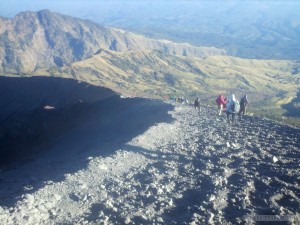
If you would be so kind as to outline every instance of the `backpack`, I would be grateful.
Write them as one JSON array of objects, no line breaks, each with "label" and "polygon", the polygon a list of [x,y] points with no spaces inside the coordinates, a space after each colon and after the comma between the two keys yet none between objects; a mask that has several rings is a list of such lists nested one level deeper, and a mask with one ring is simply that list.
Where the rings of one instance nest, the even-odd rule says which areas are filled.
[{"label": "backpack", "polygon": [[234,101],[232,101],[231,108],[231,112],[235,112],[236,110],[236,102]]}]

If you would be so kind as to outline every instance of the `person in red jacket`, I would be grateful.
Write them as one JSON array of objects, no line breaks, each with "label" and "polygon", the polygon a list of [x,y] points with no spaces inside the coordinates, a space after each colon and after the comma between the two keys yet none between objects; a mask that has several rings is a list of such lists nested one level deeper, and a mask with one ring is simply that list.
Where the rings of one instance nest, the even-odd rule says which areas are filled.
[{"label": "person in red jacket", "polygon": [[221,114],[223,110],[223,106],[226,105],[225,98],[224,100],[224,95],[222,94],[220,94],[216,100],[216,101],[218,108],[217,115],[221,115]]}]

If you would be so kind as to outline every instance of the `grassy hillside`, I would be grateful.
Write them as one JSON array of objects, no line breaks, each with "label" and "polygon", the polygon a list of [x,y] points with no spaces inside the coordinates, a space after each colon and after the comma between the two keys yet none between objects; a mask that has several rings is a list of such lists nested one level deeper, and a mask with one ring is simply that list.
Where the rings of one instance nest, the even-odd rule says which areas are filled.
[{"label": "grassy hillside", "polygon": [[200,58],[192,58],[167,54],[157,51],[139,51],[117,52],[107,50],[103,50],[98,54],[93,56],[88,59],[74,63],[70,66],[57,69],[41,70],[36,72],[36,75],[50,75],[67,77],[71,77],[94,84],[105,86],[125,95],[131,96],[131,95],[155,98],[169,98],[177,96],[185,96],[191,99],[199,95],[201,99],[211,105],[214,105],[214,100],[219,93],[223,93],[227,95],[234,93],[239,97],[247,93],[251,103],[250,107],[252,111],[258,114],[269,115],[274,115],[278,118],[287,114],[289,116],[294,109],[290,107],[284,107],[288,104],[298,105],[297,93],[300,89],[300,64],[292,61],[264,60],[254,60],[223,56],[213,56],[202,59]]}]

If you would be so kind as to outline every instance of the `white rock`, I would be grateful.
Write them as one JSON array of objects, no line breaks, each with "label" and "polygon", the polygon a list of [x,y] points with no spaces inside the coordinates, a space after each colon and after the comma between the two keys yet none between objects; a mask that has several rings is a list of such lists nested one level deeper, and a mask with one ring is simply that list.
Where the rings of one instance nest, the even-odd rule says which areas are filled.
[{"label": "white rock", "polygon": [[163,218],[159,217],[157,218],[157,222],[164,222]]},{"label": "white rock", "polygon": [[227,147],[230,147],[230,143],[228,142],[226,142]]},{"label": "white rock", "polygon": [[130,224],[131,222],[131,221],[130,217],[126,217],[124,222],[126,223],[124,224]]},{"label": "white rock", "polygon": [[54,183],[54,182],[50,180],[45,182],[47,185],[50,185]]},{"label": "white rock", "polygon": [[211,195],[209,199],[209,201],[214,201],[216,197],[214,196],[216,195]]},{"label": "white rock", "polygon": [[53,198],[57,201],[61,200],[62,196],[58,195],[59,194],[55,194],[54,193]]},{"label": "white rock", "polygon": [[163,194],[163,189],[159,188],[158,187],[157,193],[160,194],[158,195]]},{"label": "white rock", "polygon": [[236,148],[238,145],[234,143],[230,144],[232,145],[232,147]]},{"label": "white rock", "polygon": [[194,218],[201,218],[201,216],[199,214],[195,213],[193,215]]},{"label": "white rock", "polygon": [[86,189],[87,188],[87,184],[85,183],[84,182],[81,186],[81,189]]},{"label": "white rock", "polygon": [[212,213],[210,213],[210,217],[208,221],[208,223],[212,224],[213,222],[214,214]]},{"label": "white rock", "polygon": [[31,203],[33,203],[35,199],[33,195],[29,194],[27,194],[26,197],[26,202]]},{"label": "white rock", "polygon": [[46,212],[47,210],[45,206],[44,205],[40,205],[36,208],[41,212]]},{"label": "white rock", "polygon": [[49,210],[53,208],[55,204],[51,202],[47,202],[46,204],[45,202],[45,207]]},{"label": "white rock", "polygon": [[272,159],[274,163],[275,163],[279,161],[277,157],[275,156],[274,155]]},{"label": "white rock", "polygon": [[113,208],[113,205],[111,201],[109,200],[106,201],[106,206],[112,208]]},{"label": "white rock", "polygon": [[220,182],[218,181],[220,180],[215,180],[214,183],[215,186],[218,186]]},{"label": "white rock", "polygon": [[85,201],[87,201],[88,197],[89,196],[85,195],[82,200]]},{"label": "white rock", "polygon": [[104,170],[108,170],[108,167],[105,165],[99,165],[99,167],[98,165],[99,169]]},{"label": "white rock", "polygon": [[50,212],[52,216],[56,216],[57,215],[56,211],[52,209]]},{"label": "white rock", "polygon": [[105,215],[103,211],[100,211],[99,213],[99,217],[103,217]]},{"label": "white rock", "polygon": [[106,215],[104,219],[100,220],[100,224],[108,225],[108,223],[109,217],[107,216]]},{"label": "white rock", "polygon": [[147,216],[145,215],[140,216],[145,220],[148,220]]},{"label": "white rock", "polygon": [[47,220],[49,218],[49,214],[47,213],[41,213],[40,215],[40,219],[45,220]]}]

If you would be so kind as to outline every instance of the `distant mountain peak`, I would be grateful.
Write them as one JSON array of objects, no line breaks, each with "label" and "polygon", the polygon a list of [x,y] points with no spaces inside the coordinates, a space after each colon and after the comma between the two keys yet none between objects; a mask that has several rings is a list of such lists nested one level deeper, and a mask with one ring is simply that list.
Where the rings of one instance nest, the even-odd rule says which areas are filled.
[{"label": "distant mountain peak", "polygon": [[122,52],[134,49],[137,50],[160,50],[169,54],[184,55],[199,57],[203,57],[211,55],[222,55],[226,54],[225,50],[213,48],[205,48],[195,47],[190,45],[161,40],[150,39],[143,36],[116,29],[105,27],[87,20],[83,20],[53,12],[47,9],[36,12],[22,12],[12,19],[7,19],[2,21],[3,26],[0,29],[0,73],[5,74],[30,74],[36,70],[42,68],[61,67],[90,57],[96,53],[99,49],[105,49]]}]

